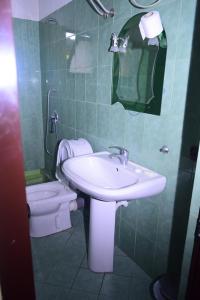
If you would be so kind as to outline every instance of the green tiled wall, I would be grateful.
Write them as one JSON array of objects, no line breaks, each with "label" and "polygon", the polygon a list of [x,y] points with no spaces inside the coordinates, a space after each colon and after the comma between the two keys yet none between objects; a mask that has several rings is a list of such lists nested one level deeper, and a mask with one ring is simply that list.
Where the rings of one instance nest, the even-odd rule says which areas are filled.
[{"label": "green tiled wall", "polygon": [[188,277],[192,254],[194,242],[194,236],[196,225],[197,220],[200,206],[200,202],[199,198],[200,192],[200,184],[199,186],[200,178],[200,155],[198,155],[195,178],[194,183],[192,197],[190,210],[189,217],[187,233],[184,251],[183,263],[182,266],[181,279],[179,291],[179,298],[177,299],[181,300],[184,299],[185,294],[187,286]]},{"label": "green tiled wall", "polygon": [[[59,132],[60,138],[72,138],[85,137],[90,141],[95,151],[104,150],[111,145],[117,145],[124,146],[129,150],[131,159],[161,173],[167,177],[167,185],[165,191],[160,195],[150,198],[137,200],[129,204],[128,209],[121,208],[117,222],[117,244],[146,271],[153,276],[166,272],[172,225],[174,205],[180,153],[182,131],[189,71],[196,0],[189,1],[181,0],[165,0],[155,7],[160,13],[167,36],[168,44],[161,115],[156,116],[125,111],[120,104],[111,105],[112,60],[114,55],[108,51],[112,31],[118,33],[129,18],[142,10],[134,8],[128,1],[112,0],[104,1],[104,4],[116,9],[116,17],[105,20],[98,16],[85,1],[74,0],[49,16],[57,20],[57,24],[53,25],[45,21],[40,22],[40,35],[43,105],[45,112],[46,98],[48,88],[56,88],[57,92],[52,98],[52,109],[56,109],[60,115]],[[82,43],[87,51],[82,50],[78,65],[85,65],[87,60],[92,61],[90,73],[83,72],[75,73],[70,72],[70,63],[75,52],[79,50]],[[73,32],[76,36],[76,41],[65,38],[65,32]],[[159,150],[165,143],[170,150],[168,155],[162,154]],[[46,163],[51,169],[51,162],[46,156]],[[150,1],[143,0],[143,4]]]},{"label": "green tiled wall", "polygon": [[24,166],[26,171],[30,170],[39,169],[44,166],[43,139],[42,109],[41,92],[41,81],[40,58],[39,33],[39,23],[34,21],[13,18],[13,24],[16,54],[18,82],[18,89],[21,124],[23,146],[24,160]]},{"label": "green tiled wall", "polygon": [[[200,114],[199,97],[200,93],[199,88],[199,76],[198,71],[200,67],[199,49],[200,43],[200,29],[198,25],[199,21],[200,13],[200,4],[198,2],[196,12],[196,23],[194,32],[193,45],[190,74],[189,82],[188,99],[186,107],[186,115],[184,123],[183,140],[186,139],[186,141],[182,147],[182,151],[183,155],[182,160],[183,161],[182,165],[187,169],[194,174],[195,172],[195,176],[192,193],[191,202],[188,203],[187,216],[187,231],[184,249],[182,265],[180,286],[179,291],[179,300],[184,299],[185,293],[187,287],[187,283],[191,261],[192,253],[194,242],[194,234],[200,206],[199,194],[200,194],[199,184],[200,176],[200,154],[197,153],[200,136],[200,131],[199,120]],[[193,147],[193,155],[191,155],[191,146]],[[198,155],[197,162],[195,162],[195,156]],[[189,157],[192,157],[193,159],[189,162]],[[194,145],[196,149],[194,153]],[[194,171],[196,166],[196,172]]]}]

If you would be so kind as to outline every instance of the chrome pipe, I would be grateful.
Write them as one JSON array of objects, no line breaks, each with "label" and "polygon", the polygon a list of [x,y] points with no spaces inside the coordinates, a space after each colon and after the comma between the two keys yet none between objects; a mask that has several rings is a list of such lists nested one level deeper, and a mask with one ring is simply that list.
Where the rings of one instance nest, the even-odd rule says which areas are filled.
[{"label": "chrome pipe", "polygon": [[93,1],[94,0],[88,0],[89,3],[100,16],[105,16],[104,12],[97,6],[96,5]]},{"label": "chrome pipe", "polygon": [[106,9],[104,5],[99,1],[101,0],[88,0],[89,4],[93,7],[96,12],[100,15],[107,18],[109,16],[113,17],[114,15],[114,9],[112,8],[109,10]]},{"label": "chrome pipe", "polygon": [[[50,100],[50,96],[52,92],[56,92],[56,89],[51,89],[51,87],[48,91],[47,98],[47,114],[46,125],[45,140],[45,150],[48,155],[52,156],[52,153],[49,151],[47,143],[47,139],[49,131],[49,110]],[[56,134],[57,132],[57,127],[56,129]]]},{"label": "chrome pipe", "polygon": [[96,2],[99,6],[104,12],[106,15],[113,17],[114,15],[114,10],[112,7],[110,10],[106,9],[104,5],[102,4],[100,0],[95,0]]}]

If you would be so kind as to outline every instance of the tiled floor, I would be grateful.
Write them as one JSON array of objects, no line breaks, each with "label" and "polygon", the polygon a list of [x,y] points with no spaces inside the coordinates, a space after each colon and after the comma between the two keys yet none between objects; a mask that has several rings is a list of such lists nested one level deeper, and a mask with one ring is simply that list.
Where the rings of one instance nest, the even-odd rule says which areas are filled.
[{"label": "tiled floor", "polygon": [[150,278],[130,259],[119,249],[115,247],[114,268],[114,272],[107,274],[91,272],[88,268],[87,263],[85,235],[83,217],[82,211],[71,212],[71,216],[73,227],[70,229],[47,237],[39,238],[32,238],[32,250],[37,300],[116,300],[150,300],[149,286],[151,282]]}]

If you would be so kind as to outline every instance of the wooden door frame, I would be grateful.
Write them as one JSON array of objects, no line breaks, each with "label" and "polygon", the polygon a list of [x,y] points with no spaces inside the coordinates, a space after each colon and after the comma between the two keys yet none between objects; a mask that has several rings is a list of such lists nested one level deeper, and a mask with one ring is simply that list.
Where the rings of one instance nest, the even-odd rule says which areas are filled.
[{"label": "wooden door frame", "polygon": [[2,296],[4,300],[24,299],[35,300],[31,251],[29,233],[29,228],[25,194],[25,187],[23,163],[20,129],[17,89],[15,55],[13,38],[11,8],[10,0],[1,0],[0,3],[0,269]]}]

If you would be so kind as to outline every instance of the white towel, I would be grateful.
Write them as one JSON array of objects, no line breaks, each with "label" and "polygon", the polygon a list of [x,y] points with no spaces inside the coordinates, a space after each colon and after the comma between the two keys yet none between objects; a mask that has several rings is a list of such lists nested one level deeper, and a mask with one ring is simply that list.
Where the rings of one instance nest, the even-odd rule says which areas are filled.
[{"label": "white towel", "polygon": [[69,143],[71,157],[74,157],[83,155],[93,153],[92,147],[91,146],[88,141],[82,138],[77,139],[79,140],[68,140],[68,145]]},{"label": "white towel", "polygon": [[61,140],[60,144],[59,144],[57,156],[56,169],[56,178],[61,182],[66,182],[66,179],[61,170],[61,166],[63,162],[67,159],[82,155],[93,153],[92,147],[91,146],[88,141],[82,138],[81,138],[77,140],[69,140],[65,139]]},{"label": "white towel", "polygon": [[92,73],[93,68],[94,64],[93,57],[94,57],[93,52],[93,46],[91,43],[91,41],[84,40],[80,40],[76,45],[75,50],[75,52],[72,57],[70,64],[70,69],[69,69],[71,73]]}]

